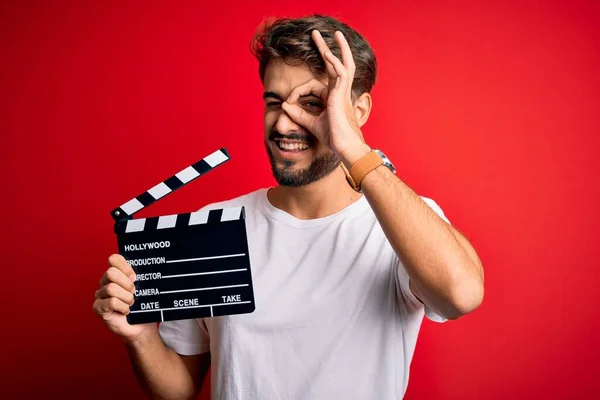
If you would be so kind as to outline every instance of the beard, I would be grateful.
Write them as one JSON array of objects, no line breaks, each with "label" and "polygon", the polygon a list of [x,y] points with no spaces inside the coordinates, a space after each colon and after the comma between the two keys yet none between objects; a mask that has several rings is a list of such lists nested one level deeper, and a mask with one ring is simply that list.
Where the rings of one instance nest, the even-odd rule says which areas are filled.
[{"label": "beard", "polygon": [[268,142],[265,142],[266,149],[270,160],[273,175],[278,184],[282,186],[293,187],[300,187],[311,183],[317,181],[333,172],[339,165],[341,161],[337,155],[329,150],[324,153],[313,160],[308,167],[300,169],[294,169],[295,161],[286,160],[282,161],[283,166],[278,165],[271,148]]}]

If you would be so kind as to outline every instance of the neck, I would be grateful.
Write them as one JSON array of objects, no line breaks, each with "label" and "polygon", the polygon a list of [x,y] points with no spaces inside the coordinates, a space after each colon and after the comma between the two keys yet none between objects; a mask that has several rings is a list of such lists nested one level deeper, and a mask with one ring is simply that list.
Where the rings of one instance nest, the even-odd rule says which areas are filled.
[{"label": "neck", "polygon": [[362,194],[355,192],[346,181],[345,175],[342,169],[338,167],[332,173],[318,181],[302,187],[290,187],[278,186],[269,190],[267,197],[269,201],[273,206],[282,210],[290,214],[299,219],[311,219],[322,218],[338,212],[347,207],[362,197]]}]

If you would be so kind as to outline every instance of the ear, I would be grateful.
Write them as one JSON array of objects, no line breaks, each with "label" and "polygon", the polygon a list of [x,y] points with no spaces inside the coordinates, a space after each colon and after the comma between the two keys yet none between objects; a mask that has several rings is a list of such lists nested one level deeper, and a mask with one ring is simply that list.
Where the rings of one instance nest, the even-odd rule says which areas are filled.
[{"label": "ear", "polygon": [[356,119],[360,128],[367,122],[372,106],[372,98],[369,93],[365,92],[359,96],[354,103],[354,110]]}]

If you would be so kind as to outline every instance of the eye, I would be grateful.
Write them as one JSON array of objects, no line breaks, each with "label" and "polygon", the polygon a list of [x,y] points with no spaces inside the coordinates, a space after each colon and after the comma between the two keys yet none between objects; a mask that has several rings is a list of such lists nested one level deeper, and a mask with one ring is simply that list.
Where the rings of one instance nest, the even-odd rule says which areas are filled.
[{"label": "eye", "polygon": [[322,107],[321,103],[314,101],[309,101],[305,103],[305,105],[311,108],[320,108]]}]

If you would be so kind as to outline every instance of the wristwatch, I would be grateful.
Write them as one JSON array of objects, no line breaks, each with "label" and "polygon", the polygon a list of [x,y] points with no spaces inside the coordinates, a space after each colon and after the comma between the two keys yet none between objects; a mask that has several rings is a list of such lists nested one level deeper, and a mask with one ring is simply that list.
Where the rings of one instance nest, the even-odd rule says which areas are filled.
[{"label": "wristwatch", "polygon": [[382,165],[388,168],[395,174],[396,170],[393,164],[381,150],[377,149],[372,149],[372,150],[352,165],[349,170],[345,167],[343,163],[341,165],[345,173],[347,181],[354,190],[362,193],[361,185],[362,181],[366,175],[378,167]]}]

